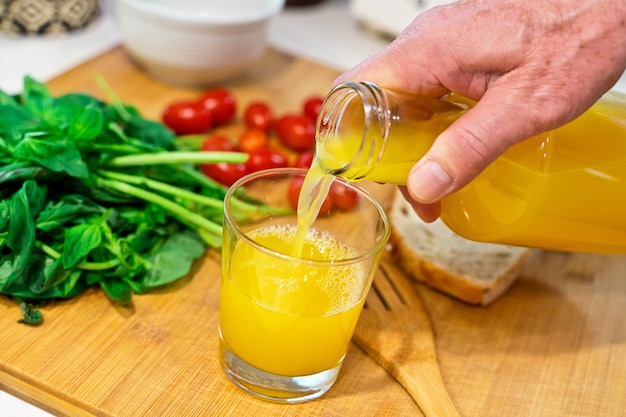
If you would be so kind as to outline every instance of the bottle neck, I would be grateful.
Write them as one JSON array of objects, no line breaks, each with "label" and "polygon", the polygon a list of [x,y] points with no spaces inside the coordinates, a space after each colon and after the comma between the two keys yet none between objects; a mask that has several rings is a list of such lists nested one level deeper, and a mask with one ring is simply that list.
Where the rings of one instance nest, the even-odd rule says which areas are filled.
[{"label": "bottle neck", "polygon": [[352,180],[364,179],[374,169],[381,159],[385,149],[386,140],[390,129],[391,119],[388,102],[384,93],[377,85],[369,82],[346,82],[335,87],[326,97],[319,113],[316,129],[316,161],[324,172]]}]

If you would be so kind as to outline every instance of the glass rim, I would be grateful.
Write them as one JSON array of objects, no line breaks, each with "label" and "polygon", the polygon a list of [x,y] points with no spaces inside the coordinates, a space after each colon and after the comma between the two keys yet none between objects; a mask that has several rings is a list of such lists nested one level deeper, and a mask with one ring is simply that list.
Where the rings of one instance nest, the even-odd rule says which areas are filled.
[{"label": "glass rim", "polygon": [[354,190],[363,198],[373,205],[381,220],[384,231],[380,240],[366,250],[353,257],[348,257],[336,260],[318,260],[298,257],[267,248],[248,236],[231,216],[227,207],[231,198],[237,189],[241,188],[244,184],[260,178],[283,177],[298,175],[305,175],[308,170],[303,168],[286,167],[288,168],[272,168],[258,171],[245,175],[230,186],[224,198],[224,222],[228,222],[239,238],[254,248],[272,257],[288,261],[294,261],[303,264],[319,266],[328,265],[336,266],[349,265],[363,261],[363,260],[374,256],[378,253],[383,251],[388,242],[391,232],[391,227],[390,220],[386,211],[380,202],[372,196],[370,192],[352,182],[346,180],[340,177],[334,176],[332,181],[338,181]]}]

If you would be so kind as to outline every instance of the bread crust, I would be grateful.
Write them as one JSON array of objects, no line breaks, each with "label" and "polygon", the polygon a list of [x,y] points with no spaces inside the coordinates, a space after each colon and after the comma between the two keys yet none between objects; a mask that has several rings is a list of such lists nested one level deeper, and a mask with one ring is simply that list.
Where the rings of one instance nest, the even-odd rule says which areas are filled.
[{"label": "bread crust", "polygon": [[[523,248],[469,241],[449,231],[445,235],[441,233],[441,225],[436,227],[421,221],[406,202],[400,192],[396,192],[390,211],[391,227],[390,242],[394,259],[410,277],[452,297],[472,305],[487,305],[493,302],[506,292],[516,280],[532,254],[533,249]],[[445,255],[438,258],[422,253],[409,238],[410,233],[430,233],[429,239],[439,239],[441,244],[451,245],[457,249],[455,253],[468,258],[467,266],[462,273],[445,264]],[[493,274],[478,276],[484,268],[490,266],[483,263],[489,259],[486,255],[480,267],[473,268],[472,259],[479,257],[482,251],[497,256],[497,251],[502,251],[503,257]],[[409,228],[407,223],[417,227]]]}]

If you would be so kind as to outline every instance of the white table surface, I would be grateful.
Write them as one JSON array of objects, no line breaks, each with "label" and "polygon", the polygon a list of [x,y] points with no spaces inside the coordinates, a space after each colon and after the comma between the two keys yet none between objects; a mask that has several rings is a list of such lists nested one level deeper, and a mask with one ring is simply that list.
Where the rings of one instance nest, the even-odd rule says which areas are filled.
[{"label": "white table surface", "polygon": [[[319,5],[286,9],[270,24],[269,41],[274,48],[318,62],[338,70],[345,70],[386,46],[388,41],[362,28],[350,15],[348,8],[348,0],[326,0]],[[120,41],[111,11],[109,0],[103,0],[103,12],[99,19],[83,31],[68,35],[49,37],[19,37],[0,34],[0,89],[11,94],[21,91],[23,76],[28,75],[44,82],[118,45]],[[14,417],[49,417],[53,415],[0,390],[0,415]],[[626,92],[626,72],[613,89]]]}]

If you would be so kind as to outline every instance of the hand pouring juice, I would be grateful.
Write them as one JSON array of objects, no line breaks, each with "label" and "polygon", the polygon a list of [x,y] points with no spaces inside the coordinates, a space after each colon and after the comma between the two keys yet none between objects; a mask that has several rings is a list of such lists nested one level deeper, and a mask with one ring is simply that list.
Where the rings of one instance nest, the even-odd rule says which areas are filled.
[{"label": "hand pouring juice", "polygon": [[[608,253],[626,253],[626,96],[611,91],[580,117],[560,128],[534,137],[511,147],[467,186],[442,200],[442,220],[456,233],[472,240],[559,250]],[[366,179],[381,182],[405,184],[410,169],[426,152],[438,135],[475,104],[465,98],[451,94],[440,100],[387,91],[371,83],[344,83],[333,89],[324,102],[318,119],[316,157],[314,162],[324,173],[341,176],[351,181]]]}]

